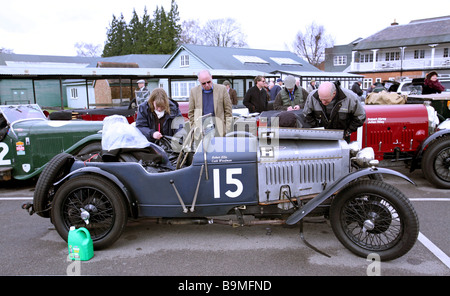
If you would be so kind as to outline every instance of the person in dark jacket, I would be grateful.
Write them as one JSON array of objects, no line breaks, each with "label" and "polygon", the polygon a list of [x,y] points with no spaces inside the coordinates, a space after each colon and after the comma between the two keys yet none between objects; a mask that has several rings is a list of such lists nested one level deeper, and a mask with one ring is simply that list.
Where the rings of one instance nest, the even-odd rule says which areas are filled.
[{"label": "person in dark jacket", "polygon": [[175,101],[169,99],[164,89],[160,88],[156,88],[152,92],[147,102],[140,104],[138,108],[138,112],[136,122],[136,126],[147,139],[151,142],[161,139],[164,135],[169,136],[174,135],[183,127],[181,123],[185,120],[179,122],[174,120],[178,117],[182,118],[178,105]]},{"label": "person in dark jacket", "polygon": [[280,78],[279,77],[276,81],[276,83],[270,90],[270,100],[273,102],[278,94],[282,89],[281,85],[283,84],[283,80]]},{"label": "person in dark jacket", "polygon": [[433,71],[426,75],[422,92],[422,94],[431,94],[440,93],[445,90],[445,88],[439,81],[437,72]]},{"label": "person in dark jacket", "polygon": [[359,80],[353,84],[351,90],[356,94],[359,96],[362,96],[363,95],[363,91],[361,90],[362,80]]},{"label": "person in dark jacket", "polygon": [[349,142],[351,133],[356,131],[358,127],[362,126],[366,118],[365,109],[361,104],[356,94],[349,90],[341,88],[338,83],[324,82],[319,86],[318,90],[312,92],[308,97],[303,110],[306,122],[312,127],[323,127],[327,129],[340,129],[344,131],[344,139]]},{"label": "person in dark jacket", "polygon": [[244,97],[243,104],[248,108],[250,113],[267,111],[268,99],[267,91],[264,89],[265,77],[263,76],[259,76],[259,75],[254,78],[255,85],[248,90]]}]

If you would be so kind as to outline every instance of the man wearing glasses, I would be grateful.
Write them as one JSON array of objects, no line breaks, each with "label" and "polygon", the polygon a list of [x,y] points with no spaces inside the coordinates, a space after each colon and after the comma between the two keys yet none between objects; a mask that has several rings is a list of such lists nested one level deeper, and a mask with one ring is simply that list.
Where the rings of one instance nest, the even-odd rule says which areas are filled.
[{"label": "man wearing glasses", "polygon": [[225,136],[226,133],[231,130],[232,114],[232,107],[230,98],[225,85],[215,84],[213,82],[211,73],[207,70],[203,70],[198,73],[198,80],[200,84],[190,91],[188,116],[192,128],[197,118],[211,113],[215,120],[215,125],[217,136]]}]

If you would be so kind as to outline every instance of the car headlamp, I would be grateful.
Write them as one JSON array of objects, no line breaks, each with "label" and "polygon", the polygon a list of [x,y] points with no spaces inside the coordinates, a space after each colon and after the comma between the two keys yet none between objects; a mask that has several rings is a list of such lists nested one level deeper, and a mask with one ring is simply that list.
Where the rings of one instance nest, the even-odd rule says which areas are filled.
[{"label": "car headlamp", "polygon": [[375,159],[375,156],[374,151],[372,147],[366,147],[359,151],[356,155],[355,160],[357,164],[361,167],[373,166],[378,165],[379,161]]}]

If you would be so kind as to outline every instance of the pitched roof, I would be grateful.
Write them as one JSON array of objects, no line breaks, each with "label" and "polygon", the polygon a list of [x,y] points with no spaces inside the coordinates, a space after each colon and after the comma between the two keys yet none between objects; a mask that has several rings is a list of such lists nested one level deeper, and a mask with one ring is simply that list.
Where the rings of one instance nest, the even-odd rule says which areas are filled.
[{"label": "pitched roof", "polygon": [[5,66],[12,63],[18,64],[22,63],[31,64],[78,64],[82,67],[97,67],[97,62],[127,63],[133,63],[138,64],[140,68],[161,68],[172,55],[152,54],[134,54],[102,58],[103,57],[91,57],[69,56],[32,55],[24,54],[10,54],[0,53],[0,66]]},{"label": "pitched roof", "polygon": [[425,45],[437,43],[445,43],[450,42],[450,16],[444,16],[435,18],[416,20],[411,21],[409,24],[403,25],[392,25],[360,41],[354,48],[354,50],[360,50],[395,47],[408,46]]},{"label": "pitched roof", "polygon": [[213,69],[236,70],[254,70],[269,73],[276,71],[298,71],[319,72],[321,71],[291,52],[287,51],[281,51],[241,48],[208,46],[185,44],[179,47],[171,57],[163,66],[164,69],[171,63],[181,50],[185,50],[196,57],[200,62],[204,64],[205,68]]},{"label": "pitched roof", "polygon": [[99,59],[99,57],[91,57],[69,56],[63,56],[41,55],[17,54],[0,53],[0,65],[6,66],[8,62],[23,63],[21,62],[28,63],[54,63],[75,64],[89,64]]},{"label": "pitched roof", "polygon": [[128,54],[130,55],[117,56],[101,58],[98,58],[92,63],[87,67],[97,67],[97,62],[102,62],[123,63],[133,63],[137,64],[141,68],[161,68],[165,63],[172,55],[156,54]]}]

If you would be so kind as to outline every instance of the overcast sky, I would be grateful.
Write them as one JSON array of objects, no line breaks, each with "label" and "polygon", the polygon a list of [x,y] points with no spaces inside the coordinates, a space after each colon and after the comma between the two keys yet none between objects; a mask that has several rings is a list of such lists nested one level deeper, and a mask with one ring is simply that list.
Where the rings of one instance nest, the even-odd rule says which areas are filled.
[{"label": "overcast sky", "polygon": [[[176,0],[181,21],[195,18],[202,22],[211,19],[234,17],[242,28],[250,48],[276,50],[289,50],[297,32],[313,22],[324,26],[327,33],[334,37],[336,45],[347,44],[359,37],[365,38],[389,26],[395,19],[400,25],[408,23],[412,20],[450,15],[450,2],[446,0],[434,0],[430,1],[420,0],[387,0],[369,1],[343,0],[317,0],[313,1],[291,0],[261,0],[257,1],[229,0],[224,1],[204,0]],[[100,0],[55,1],[51,0],[22,0],[20,1],[2,1],[0,8],[0,48],[8,48],[19,54],[76,56],[75,42],[81,42],[104,45],[107,29],[110,25],[113,13],[118,18],[122,12],[128,24],[134,8],[141,18],[145,5],[150,16],[157,6],[170,10],[171,0],[134,0],[130,1]]]}]

